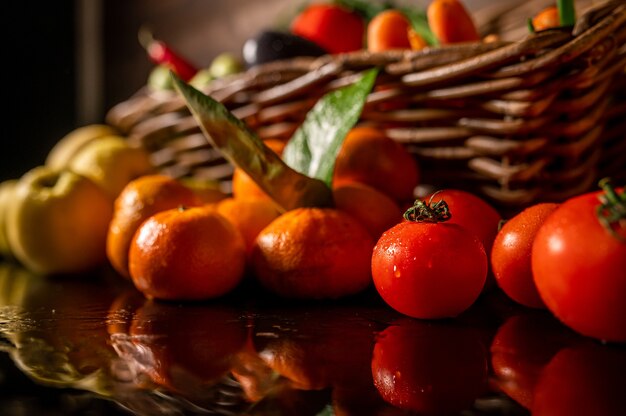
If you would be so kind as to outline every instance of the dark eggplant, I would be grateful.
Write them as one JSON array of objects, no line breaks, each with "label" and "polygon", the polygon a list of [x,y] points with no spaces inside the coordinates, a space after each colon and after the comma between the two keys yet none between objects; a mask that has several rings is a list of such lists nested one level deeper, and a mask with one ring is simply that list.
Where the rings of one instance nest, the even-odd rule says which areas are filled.
[{"label": "dark eggplant", "polygon": [[276,31],[268,31],[261,31],[257,36],[246,41],[243,47],[243,58],[247,66],[249,67],[277,60],[292,58],[300,56],[322,56],[328,52],[318,45],[306,39],[292,34]]}]

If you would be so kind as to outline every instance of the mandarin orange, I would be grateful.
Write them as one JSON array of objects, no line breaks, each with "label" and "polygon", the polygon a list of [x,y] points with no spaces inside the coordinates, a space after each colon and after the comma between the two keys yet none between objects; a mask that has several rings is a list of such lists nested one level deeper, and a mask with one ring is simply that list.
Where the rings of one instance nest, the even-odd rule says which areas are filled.
[{"label": "mandarin orange", "polygon": [[203,203],[194,192],[176,180],[168,176],[155,174],[143,176],[130,182],[126,186],[115,200],[113,217],[109,226],[106,242],[106,254],[113,268],[123,276],[129,278],[128,261],[128,254],[132,239],[140,224],[155,213],[181,206],[198,206]]},{"label": "mandarin orange", "polygon": [[173,209],[157,213],[146,220],[135,233],[129,251],[129,269],[131,277],[136,287],[149,298],[172,300],[202,300],[222,296],[235,288],[243,278],[246,260],[245,244],[239,231],[211,206]]},{"label": "mandarin orange", "polygon": [[[232,191],[233,197],[237,199],[254,200],[262,199],[272,201],[265,191],[259,187],[255,181],[240,168],[236,167],[234,170],[232,178]],[[277,154],[281,155],[286,143],[283,141],[276,139],[268,139],[263,141],[269,148]]]},{"label": "mandarin orange", "polygon": [[388,50],[401,49],[410,49],[411,45],[409,37],[409,32],[411,29],[411,24],[408,18],[401,11],[393,9],[389,9],[379,13],[368,23],[367,30],[367,49],[372,52],[380,52]]},{"label": "mandarin orange", "polygon": [[273,202],[263,199],[255,200],[251,200],[231,198],[226,198],[218,203],[216,206],[217,211],[232,223],[241,233],[246,245],[247,252],[250,252],[257,236],[260,232],[264,228],[280,215],[280,213]]},{"label": "mandarin orange", "polygon": [[349,132],[337,156],[333,180],[334,187],[349,182],[360,182],[371,186],[388,195],[396,201],[403,201],[413,199],[413,192],[419,181],[419,173],[417,163],[403,145],[388,137],[381,131],[372,127],[356,127]]},{"label": "mandarin orange", "polygon": [[366,228],[348,214],[337,209],[323,208],[298,208],[285,213],[272,222],[258,235],[251,254],[251,265],[258,280],[270,291],[287,298],[330,299],[355,294],[363,290],[371,283],[370,264],[374,242]]},{"label": "mandarin orange", "polygon": [[356,182],[354,183],[347,183],[337,186],[333,191],[333,195],[336,207],[341,210],[349,214],[360,222],[370,233],[372,237],[376,240],[381,236],[383,232],[390,228],[402,220],[402,213],[397,203],[387,195],[365,184]]}]

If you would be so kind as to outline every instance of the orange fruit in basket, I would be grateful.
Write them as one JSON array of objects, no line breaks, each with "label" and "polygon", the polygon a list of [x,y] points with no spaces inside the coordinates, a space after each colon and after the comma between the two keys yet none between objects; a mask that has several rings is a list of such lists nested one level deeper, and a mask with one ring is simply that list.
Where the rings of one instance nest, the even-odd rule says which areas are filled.
[{"label": "orange fruit in basket", "polygon": [[409,35],[411,28],[411,24],[407,17],[400,11],[390,9],[379,13],[370,21],[367,27],[367,49],[372,52],[378,52],[396,49],[411,49],[411,45]]},{"label": "orange fruit in basket", "polygon": [[245,243],[239,231],[211,206],[172,209],[158,213],[150,217],[139,227],[132,240],[129,252],[129,272],[136,287],[149,298],[172,300],[200,300],[218,297],[227,293],[235,288],[243,278],[246,259]]},{"label": "orange fruit in basket", "polygon": [[113,218],[109,226],[106,243],[106,252],[111,265],[123,276],[130,277],[128,269],[128,254],[133,236],[143,221],[155,213],[181,206],[201,206],[201,201],[192,190],[186,187],[176,180],[168,176],[162,175],[146,175],[132,181],[127,184],[115,201]]},{"label": "orange fruit in basket", "polygon": [[429,5],[427,11],[427,16],[428,24],[434,34],[441,44],[448,44],[464,42],[472,42],[480,40],[480,36],[472,17],[460,0],[434,0]]},{"label": "orange fruit in basket", "polygon": [[383,232],[390,228],[402,220],[402,213],[397,203],[387,195],[365,184],[354,182],[337,186],[333,191],[333,195],[336,207],[340,210],[345,211],[360,222],[370,233],[373,238],[377,240],[381,236]]},{"label": "orange fruit in basket", "polygon": [[264,199],[254,200],[245,200],[233,198],[228,198],[219,202],[216,207],[217,211],[232,223],[241,233],[245,243],[247,251],[250,251],[259,232],[280,215],[280,213],[273,202]]},{"label": "orange fruit in basket", "polygon": [[560,19],[557,7],[555,6],[551,6],[544,9],[535,15],[532,19],[532,24],[535,31],[539,31],[559,27],[560,25]]},{"label": "orange fruit in basket", "polygon": [[419,171],[415,160],[403,145],[386,136],[382,131],[371,127],[356,127],[349,132],[337,156],[333,180],[334,187],[345,183],[354,182],[364,183],[371,186],[388,195],[397,201],[413,200],[413,192],[418,183],[419,177]]},{"label": "orange fruit in basket", "polygon": [[374,242],[366,228],[348,214],[336,209],[322,208],[299,208],[284,213],[270,224],[258,235],[251,254],[251,264],[256,276],[263,286],[272,292],[287,298],[306,298],[313,299],[336,298],[354,294],[366,288],[371,283],[370,263]]},{"label": "orange fruit in basket", "polygon": [[[254,200],[262,199],[271,201],[271,198],[256,184],[257,183],[241,169],[236,167],[234,170],[232,180],[232,193],[234,197],[238,199]],[[277,139],[269,139],[264,141],[265,144],[278,155],[282,154],[282,152],[285,146],[285,142]]]}]

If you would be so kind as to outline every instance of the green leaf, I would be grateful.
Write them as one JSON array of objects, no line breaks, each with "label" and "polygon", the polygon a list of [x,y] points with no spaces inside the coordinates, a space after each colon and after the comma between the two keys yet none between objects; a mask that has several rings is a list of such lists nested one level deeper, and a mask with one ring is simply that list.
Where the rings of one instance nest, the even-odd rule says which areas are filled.
[{"label": "green leaf", "polygon": [[287,166],[280,157],[269,148],[240,120],[231,113],[220,103],[183,81],[171,71],[175,88],[183,97],[187,106],[198,123],[206,138],[211,144],[223,154],[225,158],[248,174],[279,206],[286,210],[310,206],[332,206],[332,195],[330,187],[320,180],[308,177]]},{"label": "green leaf", "polygon": [[576,14],[575,9],[574,0],[557,0],[557,7],[561,26],[569,27],[574,25],[576,22]]},{"label": "green leaf", "polygon": [[352,10],[363,16],[366,20],[370,20],[378,14],[383,11],[394,7],[391,2],[373,2],[370,0],[335,0],[334,4],[335,3],[344,7]]},{"label": "green leaf", "polygon": [[307,115],[303,123],[288,143],[283,152],[283,160],[294,169],[310,177],[318,179],[331,186],[335,160],[344,139],[351,128],[355,125],[359,118],[368,95],[372,89],[378,72],[377,67],[364,72],[360,80],[355,83],[329,93],[320,99]]},{"label": "green leaf", "polygon": [[415,31],[427,44],[431,46],[435,46],[439,44],[439,42],[437,38],[432,31],[428,23],[426,12],[407,7],[404,7],[400,9],[405,15],[411,23],[412,27]]}]

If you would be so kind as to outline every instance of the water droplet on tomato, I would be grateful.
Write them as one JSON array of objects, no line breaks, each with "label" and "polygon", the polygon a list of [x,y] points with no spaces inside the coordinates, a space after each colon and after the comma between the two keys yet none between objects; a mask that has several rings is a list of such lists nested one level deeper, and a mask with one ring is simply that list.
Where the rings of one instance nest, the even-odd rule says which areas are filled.
[{"label": "water droplet on tomato", "polygon": [[401,273],[399,269],[398,271],[397,265],[394,265],[393,267],[393,271],[394,277],[398,278],[401,277]]}]

